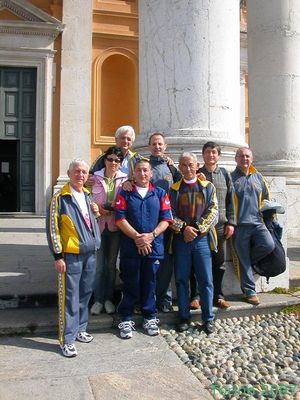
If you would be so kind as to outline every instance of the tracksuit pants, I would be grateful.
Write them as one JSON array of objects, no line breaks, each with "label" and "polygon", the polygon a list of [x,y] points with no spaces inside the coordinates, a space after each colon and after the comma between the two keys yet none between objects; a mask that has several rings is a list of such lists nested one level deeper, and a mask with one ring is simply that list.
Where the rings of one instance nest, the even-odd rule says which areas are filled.
[{"label": "tracksuit pants", "polygon": [[118,313],[120,314],[122,321],[131,321],[135,304],[139,303],[141,306],[142,313],[145,319],[151,319],[155,318],[157,312],[156,305],[156,274],[160,264],[160,260],[143,257],[135,258],[120,257],[120,270],[121,274],[120,276],[123,282],[122,300],[118,306]]},{"label": "tracksuit pants", "polygon": [[253,275],[252,264],[254,264],[273,251],[275,245],[272,236],[264,224],[258,225],[240,225],[235,228],[235,232],[233,238],[233,244],[239,260],[240,277],[240,281],[242,292],[247,296],[251,296],[256,294],[254,277]]},{"label": "tracksuit pants", "polygon": [[95,277],[96,265],[96,256],[95,252],[91,252],[84,254],[75,254],[65,253],[64,257],[66,264],[66,272],[59,275],[59,280],[58,284],[59,290],[59,340],[61,344],[71,344],[75,342],[78,332],[86,331],[88,320],[88,305],[93,289],[93,285]]}]

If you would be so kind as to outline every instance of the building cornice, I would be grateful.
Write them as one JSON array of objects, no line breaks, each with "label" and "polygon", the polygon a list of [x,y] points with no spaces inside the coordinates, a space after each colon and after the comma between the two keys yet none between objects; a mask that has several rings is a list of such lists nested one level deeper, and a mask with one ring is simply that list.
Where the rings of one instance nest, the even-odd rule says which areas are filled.
[{"label": "building cornice", "polygon": [[58,20],[45,12],[34,6],[26,0],[0,0],[0,11],[4,9],[8,10],[23,20],[0,20],[0,33],[5,34],[24,35],[43,36],[47,36],[55,39],[64,28],[64,25]]},{"label": "building cornice", "polygon": [[0,33],[5,34],[23,35],[44,36],[48,36],[55,39],[58,35],[63,29],[63,27],[45,23],[41,22],[33,22],[6,20],[0,20]]}]

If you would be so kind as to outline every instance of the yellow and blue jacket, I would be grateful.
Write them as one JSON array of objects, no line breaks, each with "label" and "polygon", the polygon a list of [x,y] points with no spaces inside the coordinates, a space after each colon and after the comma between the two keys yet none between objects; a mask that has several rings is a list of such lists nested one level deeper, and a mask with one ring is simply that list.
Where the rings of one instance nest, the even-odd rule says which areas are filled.
[{"label": "yellow and blue jacket", "polygon": [[174,220],[172,225],[170,227],[174,232],[179,234],[182,233],[186,226],[192,226],[199,230],[199,235],[209,234],[210,238],[210,246],[213,251],[217,251],[217,237],[215,227],[218,221],[218,204],[215,187],[211,182],[198,179],[195,184],[186,184],[182,178],[181,180],[171,186],[170,191],[170,199],[172,212]]},{"label": "yellow and blue jacket", "polygon": [[77,202],[72,194],[69,183],[67,183],[63,188],[52,197],[47,213],[46,224],[47,237],[49,248],[55,259],[61,258],[62,253],[83,254],[94,251],[100,247],[100,233],[98,225],[90,206],[89,191],[84,188],[85,196],[92,228],[90,229],[87,224]]}]

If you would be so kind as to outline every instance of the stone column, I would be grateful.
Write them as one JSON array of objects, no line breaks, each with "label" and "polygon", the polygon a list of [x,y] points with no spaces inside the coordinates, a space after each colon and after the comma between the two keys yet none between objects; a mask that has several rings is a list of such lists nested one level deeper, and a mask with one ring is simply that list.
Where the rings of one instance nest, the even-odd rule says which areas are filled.
[{"label": "stone column", "polygon": [[243,71],[241,71],[240,78],[240,121],[240,129],[241,135],[245,135],[245,92],[245,75]]},{"label": "stone column", "polygon": [[281,0],[252,0],[247,2],[248,13],[248,50],[249,92],[250,143],[255,155],[256,164],[263,173],[272,176],[285,176],[287,180],[287,187],[289,203],[289,215],[293,218],[288,220],[290,235],[300,235],[299,227],[300,217],[299,209],[300,199],[299,193],[300,181],[300,81],[300,2],[296,0],[287,1]]},{"label": "stone column", "polygon": [[63,0],[63,22],[66,27],[63,33],[62,38],[61,100],[60,107],[60,134],[59,175],[55,189],[59,188],[68,180],[66,172],[70,162],[75,158],[81,158],[89,162],[90,160],[90,149],[91,109],[91,76],[92,44],[92,0]]},{"label": "stone column", "polygon": [[248,51],[249,95],[250,143],[261,166],[266,171],[276,175],[285,172],[289,175],[295,175],[299,177],[300,167],[299,157],[300,153],[300,59],[298,55],[300,51],[300,1],[266,0],[252,0],[247,2],[248,12]]},{"label": "stone column", "polygon": [[135,144],[138,150],[147,152],[145,145],[150,133],[157,130],[166,133],[169,152],[175,159],[183,150],[192,150],[200,154],[203,143],[209,140],[217,141],[223,148],[223,160],[231,159],[235,148],[245,144],[240,131],[240,71],[239,0],[215,1],[181,0],[176,2],[167,0],[140,0],[139,9],[140,121],[140,134]]}]

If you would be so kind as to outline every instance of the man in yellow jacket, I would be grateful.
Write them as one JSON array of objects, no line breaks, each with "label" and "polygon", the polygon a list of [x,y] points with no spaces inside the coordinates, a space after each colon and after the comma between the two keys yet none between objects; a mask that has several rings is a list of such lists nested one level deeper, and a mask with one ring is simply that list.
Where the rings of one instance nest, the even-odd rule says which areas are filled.
[{"label": "man in yellow jacket", "polygon": [[78,354],[74,344],[75,340],[86,343],[92,342],[93,338],[86,330],[88,319],[88,306],[92,291],[95,273],[95,259],[96,251],[100,246],[100,233],[94,214],[98,209],[90,202],[88,190],[83,187],[88,177],[89,167],[85,161],[76,158],[69,166],[68,173],[70,180],[63,188],[52,197],[47,214],[47,236],[49,248],[55,259],[55,268],[58,273],[59,315],[59,338],[62,354],[66,357],[73,357]]}]

